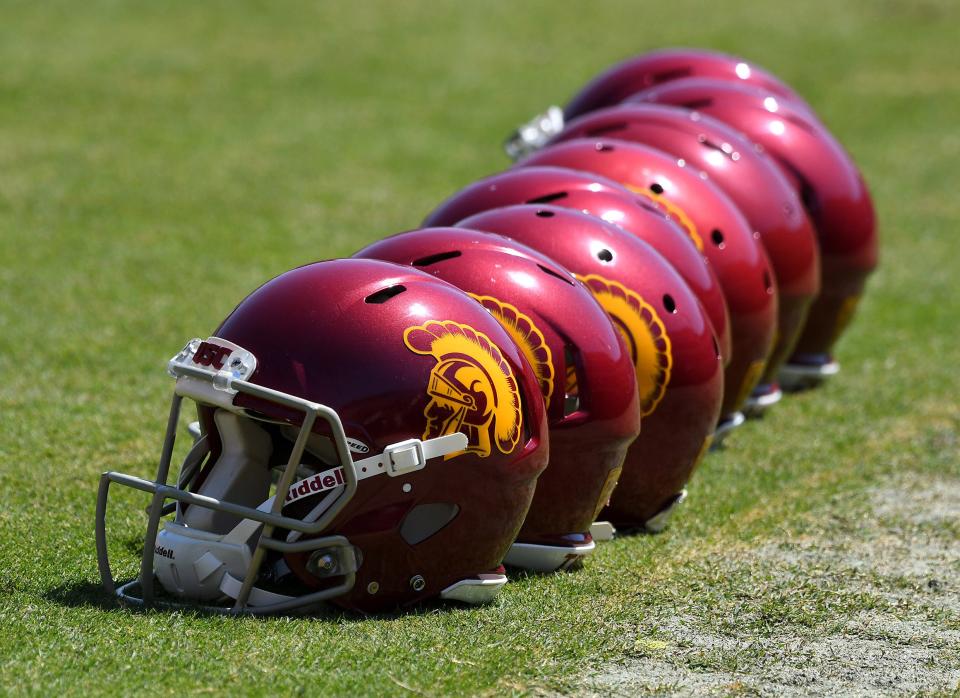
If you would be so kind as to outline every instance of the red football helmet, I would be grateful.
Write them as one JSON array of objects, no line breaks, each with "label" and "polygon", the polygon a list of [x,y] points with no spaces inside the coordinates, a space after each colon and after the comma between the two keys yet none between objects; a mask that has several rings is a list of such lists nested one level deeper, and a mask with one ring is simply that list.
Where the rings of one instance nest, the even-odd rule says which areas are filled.
[{"label": "red football helmet", "polygon": [[[109,483],[116,482],[153,494],[140,578],[117,589],[119,597],[137,603],[152,602],[155,575],[170,599],[206,602],[216,611],[261,613],[283,611],[329,600],[349,609],[375,611],[437,597],[476,602],[490,598],[505,581],[500,564],[522,523],[547,456],[546,420],[539,385],[532,367],[499,323],[459,289],[417,270],[371,260],[336,260],[300,267],[266,283],[241,302],[209,340],[193,340],[170,362],[169,370],[178,381],[156,482],[112,472],[102,476],[97,515],[97,553],[105,587],[115,590],[107,552],[105,521]],[[166,484],[182,398],[197,402],[202,434],[183,463],[175,485]],[[158,533],[160,517],[175,512]]]},{"label": "red football helmet", "polygon": [[751,142],[722,122],[684,109],[647,104],[635,104],[599,110],[572,121],[555,142],[584,137],[603,137],[650,145],[684,160],[686,166],[704,171],[734,202],[760,237],[773,267],[779,294],[777,341],[752,402],[757,408],[778,398],[777,378],[782,365],[790,355],[802,329],[810,306],[820,289],[819,251],[815,233],[797,194],[772,160],[756,150]]},{"label": "red football helmet", "polygon": [[[543,253],[570,270],[591,289],[626,340],[636,366],[643,418],[641,434],[629,451],[620,478],[604,516],[623,528],[642,526],[654,531],[662,529],[675,505],[683,500],[684,487],[711,440],[719,413],[723,390],[723,373],[719,347],[703,308],[671,265],[647,243],[595,217],[561,207],[521,205],[490,210],[467,218],[458,225],[507,235]],[[656,380],[650,381],[651,369],[656,369]]]},{"label": "red football helmet", "polygon": [[488,209],[517,204],[552,204],[585,212],[599,217],[620,227],[650,243],[673,265],[703,305],[718,337],[724,359],[728,361],[732,353],[728,312],[721,287],[712,269],[691,243],[679,225],[668,218],[666,211],[647,198],[636,195],[615,182],[591,173],[556,167],[531,167],[510,170],[484,178],[464,188],[439,205],[424,221],[423,226],[439,226],[454,225],[466,217]]},{"label": "red football helmet", "polygon": [[[458,228],[429,228],[387,237],[354,255],[412,265],[453,284],[475,298],[503,324],[530,362],[540,382],[547,409],[551,455],[547,469],[541,474],[527,517],[505,562],[521,568],[542,572],[568,567],[595,548],[589,530],[617,481],[628,448],[640,431],[640,409],[633,361],[617,331],[593,296],[566,270],[542,254],[501,236]],[[655,381],[656,369],[645,379]]]},{"label": "red football helmet", "polygon": [[775,94],[789,98],[806,110],[811,117],[816,118],[813,111],[793,89],[767,71],[739,57],[714,51],[686,48],[668,48],[638,55],[616,64],[598,75],[577,93],[564,108],[553,106],[518,129],[506,143],[506,151],[515,158],[540,147],[563,129],[566,123],[589,112],[619,104],[637,92],[659,84],[689,77],[707,77],[761,87]]},{"label": "red football helmet", "polygon": [[800,387],[815,384],[840,369],[832,355],[833,346],[852,318],[868,277],[877,264],[877,239],[875,213],[867,186],[851,158],[827,130],[801,107],[766,90],[710,79],[684,79],[638,94],[634,99],[691,108],[724,121],[763,147],[780,166],[799,194],[816,228],[822,257],[822,291],[810,311],[803,331],[783,371],[785,386]]},{"label": "red football helmet", "polygon": [[777,317],[777,300],[774,278],[766,253],[735,204],[701,172],[686,166],[685,162],[651,147],[627,142],[592,139],[578,139],[552,145],[521,161],[520,165],[552,165],[593,172],[618,182],[627,188],[658,203],[682,226],[696,246],[710,261],[724,293],[731,321],[732,358],[725,371],[725,393],[720,422],[734,419],[758,383],[773,346]]}]

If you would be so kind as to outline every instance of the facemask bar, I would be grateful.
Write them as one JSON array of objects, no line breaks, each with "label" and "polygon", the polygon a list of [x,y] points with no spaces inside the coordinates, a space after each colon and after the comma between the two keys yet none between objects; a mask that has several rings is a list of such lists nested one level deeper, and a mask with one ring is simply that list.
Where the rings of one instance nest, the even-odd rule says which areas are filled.
[{"label": "facemask bar", "polygon": [[[233,608],[207,607],[211,610],[229,613],[274,613],[316,603],[344,594],[352,588],[355,580],[356,560],[348,540],[342,536],[334,535],[289,542],[271,538],[275,528],[288,529],[309,535],[316,535],[325,529],[355,495],[358,485],[354,464],[340,418],[332,408],[236,378],[228,370],[212,371],[179,362],[171,362],[169,370],[176,378],[187,377],[210,384],[215,390],[233,394],[242,393],[303,412],[304,418],[289,458],[278,483],[270,510],[264,511],[183,490],[167,484],[183,397],[175,389],[156,479],[152,481],[113,471],[102,473],[99,487],[96,514],[96,543],[99,570],[105,589],[123,600],[140,605],[154,603],[154,550],[165,501],[170,499],[231,514],[264,524]],[[301,552],[320,548],[338,549],[345,564],[344,582],[337,586],[268,605],[252,607],[247,604],[266,551]],[[318,417],[324,418],[332,430],[333,440],[346,482],[344,490],[322,516],[312,523],[281,515],[286,493],[293,482],[314,423]],[[152,495],[139,579],[117,588],[111,570],[106,543],[106,510],[111,481]],[[141,596],[134,596],[130,591],[138,582]]]}]

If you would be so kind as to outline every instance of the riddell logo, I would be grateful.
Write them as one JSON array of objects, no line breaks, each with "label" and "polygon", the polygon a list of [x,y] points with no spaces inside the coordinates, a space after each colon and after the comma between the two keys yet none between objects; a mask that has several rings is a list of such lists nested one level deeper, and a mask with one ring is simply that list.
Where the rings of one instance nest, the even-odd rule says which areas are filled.
[{"label": "riddell logo", "polygon": [[224,359],[233,351],[229,348],[217,345],[204,341],[199,345],[193,358],[194,363],[204,366],[212,366],[218,370],[222,369],[224,365]]},{"label": "riddell logo", "polygon": [[160,545],[156,545],[154,551],[155,555],[163,557],[170,559],[175,559],[174,550],[166,548]]},{"label": "riddell logo", "polygon": [[291,485],[288,491],[285,499],[285,503],[290,503],[310,495],[315,494],[332,489],[345,483],[342,469],[338,467],[333,469],[316,474]]}]

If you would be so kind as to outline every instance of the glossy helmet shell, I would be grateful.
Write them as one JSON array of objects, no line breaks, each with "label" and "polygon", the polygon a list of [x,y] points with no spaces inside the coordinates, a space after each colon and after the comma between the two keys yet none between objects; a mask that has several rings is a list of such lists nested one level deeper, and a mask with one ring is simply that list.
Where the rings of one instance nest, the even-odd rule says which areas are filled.
[{"label": "glossy helmet shell", "polygon": [[411,265],[452,284],[471,295],[502,322],[530,362],[540,382],[548,417],[551,457],[547,468],[540,476],[530,510],[517,538],[518,542],[563,547],[590,541],[589,528],[614,487],[628,447],[640,432],[640,409],[633,362],[621,337],[591,293],[568,272],[551,259],[519,243],[497,235],[457,228],[429,228],[393,235],[358,252],[355,256]]},{"label": "glossy helmet shell", "polygon": [[600,137],[650,145],[684,160],[687,167],[702,170],[738,207],[754,231],[758,233],[774,270],[779,296],[777,339],[761,381],[766,384],[775,384],[781,367],[793,350],[805,323],[808,311],[820,289],[820,255],[815,232],[793,187],[770,158],[757,151],[751,142],[722,122],[684,109],[648,104],[632,104],[595,111],[571,122],[554,142],[586,137]]},{"label": "glossy helmet shell", "polygon": [[[363,557],[352,590],[334,600],[344,607],[370,612],[427,599],[459,580],[496,570],[523,522],[538,476],[548,462],[546,422],[539,386],[528,361],[496,320],[456,287],[411,268],[370,260],[335,260],[312,264],[287,272],[264,284],[242,301],[217,330],[216,336],[238,344],[258,357],[253,383],[327,405],[337,411],[347,436],[368,446],[374,454],[401,440],[436,436],[436,411],[445,409],[427,390],[446,360],[443,351],[456,348],[503,376],[476,390],[478,395],[500,400],[507,408],[487,415],[467,413],[463,421],[471,441],[466,453],[429,461],[424,469],[399,477],[377,476],[361,481],[355,495],[324,533],[344,535]],[[451,521],[425,539],[411,544],[403,533],[405,520],[420,507],[441,502],[457,513]],[[234,402],[270,420],[288,421],[293,417],[275,404],[240,394]],[[286,553],[287,563],[306,588],[314,590],[327,585],[306,571],[304,554]],[[301,500],[284,506],[284,516],[303,516],[312,504]],[[409,582],[414,575],[421,575],[426,584],[417,592]],[[508,388],[508,394],[489,395],[497,386]],[[325,422],[313,430],[322,434],[330,431]]]},{"label": "glossy helmet shell", "polygon": [[735,204],[701,172],[685,165],[685,161],[648,146],[624,142],[593,139],[578,139],[556,144],[539,151],[520,163],[524,165],[553,165],[592,172],[610,178],[642,196],[647,196],[668,210],[673,218],[680,222],[694,244],[709,260],[724,293],[731,320],[732,358],[725,371],[725,394],[721,418],[740,410],[760,378],[773,346],[777,317],[777,297],[773,275],[766,253]]},{"label": "glossy helmet shell", "polygon": [[832,347],[850,321],[869,275],[877,265],[877,238],[875,212],[868,189],[858,169],[844,149],[823,126],[795,104],[766,90],[706,79],[685,79],[636,95],[637,99],[695,109],[725,122],[757,143],[776,161],[798,192],[815,226],[820,247],[822,266],[822,291],[811,310],[790,362],[803,365],[832,362]]},{"label": "glossy helmet shell", "polygon": [[[616,64],[590,81],[564,108],[564,117],[569,120],[598,109],[616,105],[637,92],[664,83],[689,77],[705,77],[761,87],[775,94],[790,98],[805,105],[801,97],[789,86],[769,72],[737,56],[709,50],[686,48],[667,48],[638,55]],[[812,110],[805,107],[812,115]]]},{"label": "glossy helmet shell", "polygon": [[723,368],[717,341],[703,308],[674,268],[649,244],[596,217],[554,206],[521,205],[490,210],[470,217],[459,224],[466,227],[503,234],[538,250],[576,274],[595,294],[626,338],[640,367],[669,354],[669,373],[652,385],[644,377],[646,370],[637,371],[643,414],[641,434],[630,449],[619,482],[606,512],[600,512],[621,527],[643,526],[673,506],[711,440],[721,405],[723,389]]},{"label": "glossy helmet shell", "polygon": [[614,181],[591,173],[556,167],[526,167],[513,169],[484,178],[460,190],[438,206],[424,221],[423,226],[441,226],[458,224],[463,218],[488,209],[517,204],[550,204],[585,212],[615,224],[651,244],[672,264],[703,305],[718,337],[724,359],[729,361],[731,346],[729,314],[720,285],[713,270],[690,242],[679,224],[667,218],[664,210],[646,198],[634,194]]}]

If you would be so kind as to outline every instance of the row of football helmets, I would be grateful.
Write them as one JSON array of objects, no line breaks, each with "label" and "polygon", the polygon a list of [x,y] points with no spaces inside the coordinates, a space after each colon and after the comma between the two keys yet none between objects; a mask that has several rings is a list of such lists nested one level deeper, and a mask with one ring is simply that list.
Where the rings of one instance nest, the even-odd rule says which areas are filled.
[{"label": "row of football helmets", "polygon": [[[847,154],[800,96],[772,75],[736,57],[698,50],[666,50],[634,57],[597,76],[562,109],[553,107],[518,130],[506,145],[517,165],[464,188],[434,209],[419,229],[383,239],[346,259],[308,264],[269,281],[244,299],[207,340],[194,339],[168,364],[177,384],[156,480],[109,472],[102,476],[97,512],[98,559],[105,586],[130,603],[193,604],[228,612],[279,612],[330,601],[348,609],[376,611],[434,598],[479,602],[491,599],[506,581],[503,564],[542,573],[571,567],[617,530],[662,530],[705,451],[745,420],[776,404],[784,388],[812,387],[838,370],[832,347],[850,319],[877,256],[874,213],[866,185]],[[108,557],[106,510],[111,482],[153,494],[139,578],[116,586]],[[171,485],[169,472],[184,397],[197,404],[194,441]]]}]

